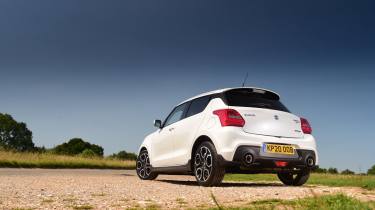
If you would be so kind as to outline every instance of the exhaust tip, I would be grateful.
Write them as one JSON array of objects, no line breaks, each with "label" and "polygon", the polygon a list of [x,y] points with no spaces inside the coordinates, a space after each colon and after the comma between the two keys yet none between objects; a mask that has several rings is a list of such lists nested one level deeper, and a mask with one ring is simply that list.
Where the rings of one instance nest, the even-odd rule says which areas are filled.
[{"label": "exhaust tip", "polygon": [[306,160],[307,166],[310,167],[314,166],[315,164],[315,162],[313,158],[312,157],[308,157]]},{"label": "exhaust tip", "polygon": [[249,165],[253,163],[253,155],[249,153],[248,153],[244,155],[244,163],[247,165]]}]

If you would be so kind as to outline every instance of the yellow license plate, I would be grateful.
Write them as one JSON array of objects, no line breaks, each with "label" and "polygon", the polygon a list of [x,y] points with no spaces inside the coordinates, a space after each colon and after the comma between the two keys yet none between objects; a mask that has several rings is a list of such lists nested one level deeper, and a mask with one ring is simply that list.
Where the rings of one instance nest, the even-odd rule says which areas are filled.
[{"label": "yellow license plate", "polygon": [[265,149],[264,150],[269,153],[283,154],[290,155],[294,155],[295,151],[295,148],[293,146],[289,145],[271,144],[264,144]]}]

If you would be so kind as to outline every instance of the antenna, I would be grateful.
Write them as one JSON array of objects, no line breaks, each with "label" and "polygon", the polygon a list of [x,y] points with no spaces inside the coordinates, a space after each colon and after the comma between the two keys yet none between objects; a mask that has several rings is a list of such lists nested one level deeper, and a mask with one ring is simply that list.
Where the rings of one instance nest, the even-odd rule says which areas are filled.
[{"label": "antenna", "polygon": [[248,72],[247,72],[243,82],[242,85],[242,87],[244,87],[248,77]]}]

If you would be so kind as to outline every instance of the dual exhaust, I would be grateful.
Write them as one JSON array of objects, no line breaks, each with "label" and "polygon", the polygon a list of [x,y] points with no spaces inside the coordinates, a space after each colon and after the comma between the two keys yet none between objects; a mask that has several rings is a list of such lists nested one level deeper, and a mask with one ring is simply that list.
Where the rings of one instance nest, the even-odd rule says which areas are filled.
[{"label": "dual exhaust", "polygon": [[[246,153],[243,157],[243,164],[246,166],[251,166],[254,162],[254,156],[250,153]],[[307,167],[311,167],[315,166],[315,161],[313,157],[309,156],[308,156],[305,163]],[[276,166],[279,167],[284,167],[288,165],[288,162],[284,161],[275,161]]]}]

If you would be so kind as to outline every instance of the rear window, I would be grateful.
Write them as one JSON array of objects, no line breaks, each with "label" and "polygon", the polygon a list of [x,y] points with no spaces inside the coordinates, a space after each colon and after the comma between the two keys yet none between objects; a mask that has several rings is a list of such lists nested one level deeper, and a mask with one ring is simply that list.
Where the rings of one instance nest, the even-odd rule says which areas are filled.
[{"label": "rear window", "polygon": [[225,97],[229,106],[251,107],[258,108],[262,108],[282,111],[286,112],[290,112],[289,111],[279,100],[279,96],[271,92],[255,89],[234,89],[226,92],[224,94]]}]

